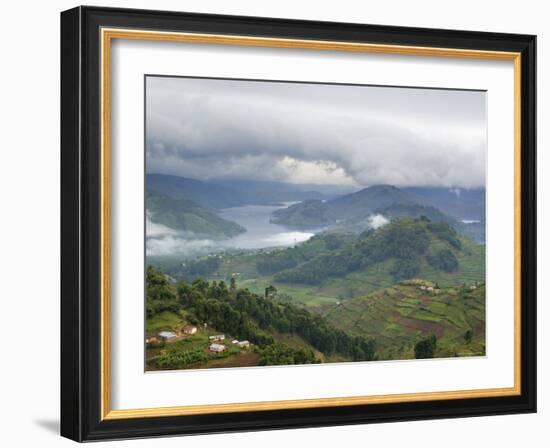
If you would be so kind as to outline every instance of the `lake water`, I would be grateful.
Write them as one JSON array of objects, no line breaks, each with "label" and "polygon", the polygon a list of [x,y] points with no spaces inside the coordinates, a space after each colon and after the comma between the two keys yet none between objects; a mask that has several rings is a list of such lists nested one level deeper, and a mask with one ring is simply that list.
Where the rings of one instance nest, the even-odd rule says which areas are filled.
[{"label": "lake water", "polygon": [[280,225],[271,223],[272,214],[275,210],[286,207],[295,202],[291,202],[276,206],[250,205],[225,209],[218,213],[221,217],[237,223],[247,230],[236,237],[219,241],[218,240],[189,238],[188,234],[154,223],[147,219],[147,229],[146,250],[147,256],[164,256],[177,254],[187,256],[203,256],[209,253],[230,248],[237,249],[256,249],[283,246],[290,246],[307,240],[323,229],[304,231],[292,230]]},{"label": "lake water", "polygon": [[246,229],[247,231],[233,238],[222,241],[220,244],[226,247],[245,249],[255,249],[279,246],[290,246],[307,240],[322,229],[312,230],[307,232],[294,230],[291,230],[281,225],[275,224],[270,222],[273,212],[278,209],[287,207],[295,202],[288,202],[277,206],[255,205],[249,205],[224,209],[218,214],[223,218],[237,223]]}]

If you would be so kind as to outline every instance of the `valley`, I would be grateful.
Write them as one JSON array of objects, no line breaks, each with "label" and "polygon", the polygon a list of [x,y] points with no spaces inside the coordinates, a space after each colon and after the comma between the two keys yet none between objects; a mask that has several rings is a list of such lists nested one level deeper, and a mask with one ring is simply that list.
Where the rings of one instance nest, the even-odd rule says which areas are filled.
[{"label": "valley", "polygon": [[[429,357],[481,356],[485,355],[485,258],[484,207],[478,203],[485,193],[465,191],[460,195],[445,189],[399,188],[388,185],[374,186],[355,191],[285,184],[220,181],[205,182],[168,176],[147,176],[157,190],[147,187],[147,339],[155,342],[147,344],[147,370],[246,366],[402,359]],[[224,334],[223,349],[213,346],[211,337]],[[158,338],[160,332],[174,333],[174,340]],[[194,326],[194,334],[185,334],[184,328]],[[445,213],[433,204],[445,205]],[[251,345],[237,345],[243,340]]]}]

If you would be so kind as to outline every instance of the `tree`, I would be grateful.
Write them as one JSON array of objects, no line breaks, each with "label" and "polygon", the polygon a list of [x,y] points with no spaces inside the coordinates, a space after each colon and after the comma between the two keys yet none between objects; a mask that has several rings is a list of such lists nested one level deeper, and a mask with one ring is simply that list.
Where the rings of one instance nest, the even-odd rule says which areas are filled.
[{"label": "tree", "polygon": [[434,254],[429,254],[427,258],[428,262],[434,267],[440,270],[447,272],[451,272],[455,271],[458,267],[458,261],[456,257],[451,250],[445,248],[438,251]]},{"label": "tree", "polygon": [[467,330],[464,335],[464,339],[467,344],[470,344],[472,340],[473,336],[473,334],[472,330]]},{"label": "tree", "polygon": [[274,286],[270,285],[266,288],[265,289],[265,297],[266,299],[275,297],[276,293],[277,295],[277,290]]},{"label": "tree", "polygon": [[415,352],[415,359],[422,359],[433,358],[434,354],[437,344],[437,339],[435,334],[431,333],[431,334],[423,338],[416,343],[414,348]]}]

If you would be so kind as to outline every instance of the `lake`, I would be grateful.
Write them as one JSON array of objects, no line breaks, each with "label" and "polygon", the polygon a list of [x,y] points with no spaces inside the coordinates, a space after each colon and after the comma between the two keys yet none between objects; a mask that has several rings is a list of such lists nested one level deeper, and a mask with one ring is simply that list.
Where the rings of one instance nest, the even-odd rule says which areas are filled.
[{"label": "lake", "polygon": [[245,249],[255,249],[279,246],[290,246],[307,240],[323,229],[312,230],[308,231],[291,230],[281,225],[275,224],[270,221],[272,214],[275,210],[290,206],[297,202],[287,202],[276,206],[262,205],[249,205],[224,209],[220,211],[219,215],[223,218],[237,223],[246,229],[247,231],[236,237],[221,241],[220,244],[225,247]]},{"label": "lake", "polygon": [[296,202],[288,202],[277,206],[257,205],[250,205],[223,209],[218,214],[225,219],[236,222],[247,230],[236,237],[223,240],[218,240],[190,238],[186,232],[180,232],[160,224],[154,223],[147,219],[147,229],[146,250],[147,256],[162,256],[179,255],[195,257],[227,249],[257,249],[281,246],[290,246],[307,240],[324,229],[302,231],[289,229],[281,225],[275,224],[270,222],[272,214],[275,210],[294,204]]}]

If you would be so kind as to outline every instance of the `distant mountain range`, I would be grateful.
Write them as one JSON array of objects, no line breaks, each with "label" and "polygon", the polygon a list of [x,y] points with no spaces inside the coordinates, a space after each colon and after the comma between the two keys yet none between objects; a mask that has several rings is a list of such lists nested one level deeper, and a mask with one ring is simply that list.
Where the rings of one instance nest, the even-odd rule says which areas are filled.
[{"label": "distant mountain range", "polygon": [[146,177],[146,190],[161,193],[175,199],[182,199],[189,200],[211,209],[217,209],[240,206],[247,202],[240,192],[223,185],[213,184],[197,180],[182,177],[159,174],[148,174]]},{"label": "distant mountain range", "polygon": [[230,238],[246,231],[245,229],[236,223],[223,219],[204,207],[193,201],[185,199],[176,199],[148,188],[146,196],[146,208],[149,218],[153,222],[158,223],[178,231],[189,232],[197,236],[205,236],[211,238]]},{"label": "distant mountain range", "polygon": [[[455,194],[451,193],[444,194],[436,189],[413,189],[409,191],[389,185],[377,185],[327,201],[311,199],[274,212],[273,217],[273,223],[299,228],[311,228],[329,226],[336,226],[349,230],[361,230],[369,226],[369,218],[373,215],[380,214],[389,219],[406,217],[417,218],[424,216],[435,222],[444,222],[451,225],[459,231],[479,241],[484,241],[484,213],[478,210],[479,215],[466,215],[479,217],[480,223],[466,224],[455,218],[467,205],[462,202],[469,201],[470,197],[465,197],[461,200],[457,199]],[[445,197],[452,197],[455,206],[446,205],[445,209],[454,211],[452,216],[446,214],[429,202],[433,197],[435,203],[443,202]],[[480,201],[479,194],[474,196]]]},{"label": "distant mountain range", "polygon": [[301,201],[309,199],[332,199],[339,195],[348,193],[354,190],[347,187],[343,187],[327,185],[297,185],[279,182],[217,179],[208,181],[201,181],[193,179],[163,174],[147,174],[146,179],[147,189],[155,190],[176,199],[188,199],[212,209],[220,209],[248,205],[272,205],[287,202]]},{"label": "distant mountain range", "polygon": [[459,220],[485,220],[485,207],[486,201],[484,188],[467,189],[451,188],[425,187],[406,187],[401,189],[411,195],[416,203],[436,207],[444,213]]},{"label": "distant mountain range", "polygon": [[[410,187],[400,188],[390,185],[376,185],[355,191],[349,187],[329,185],[297,185],[279,182],[220,179],[205,181],[163,174],[147,174],[146,179],[146,191],[153,191],[172,199],[190,201],[194,204],[192,208],[202,207],[201,216],[212,225],[204,228],[202,233],[218,235],[235,234],[227,225],[228,221],[216,216],[216,210],[247,205],[271,205],[294,201],[298,203],[274,212],[272,222],[290,227],[306,229],[325,227],[332,227],[347,231],[361,231],[368,227],[371,215],[380,214],[389,219],[406,217],[417,218],[423,215],[435,222],[444,222],[451,225],[460,232],[478,241],[485,241],[485,189],[458,189],[427,187]],[[174,216],[158,218],[171,212],[166,208],[162,212],[158,211],[157,218],[174,222]],[[221,230],[220,222],[225,222],[225,230]],[[210,219],[204,218],[210,209]],[[236,228],[241,227],[234,223],[230,223]]]}]

